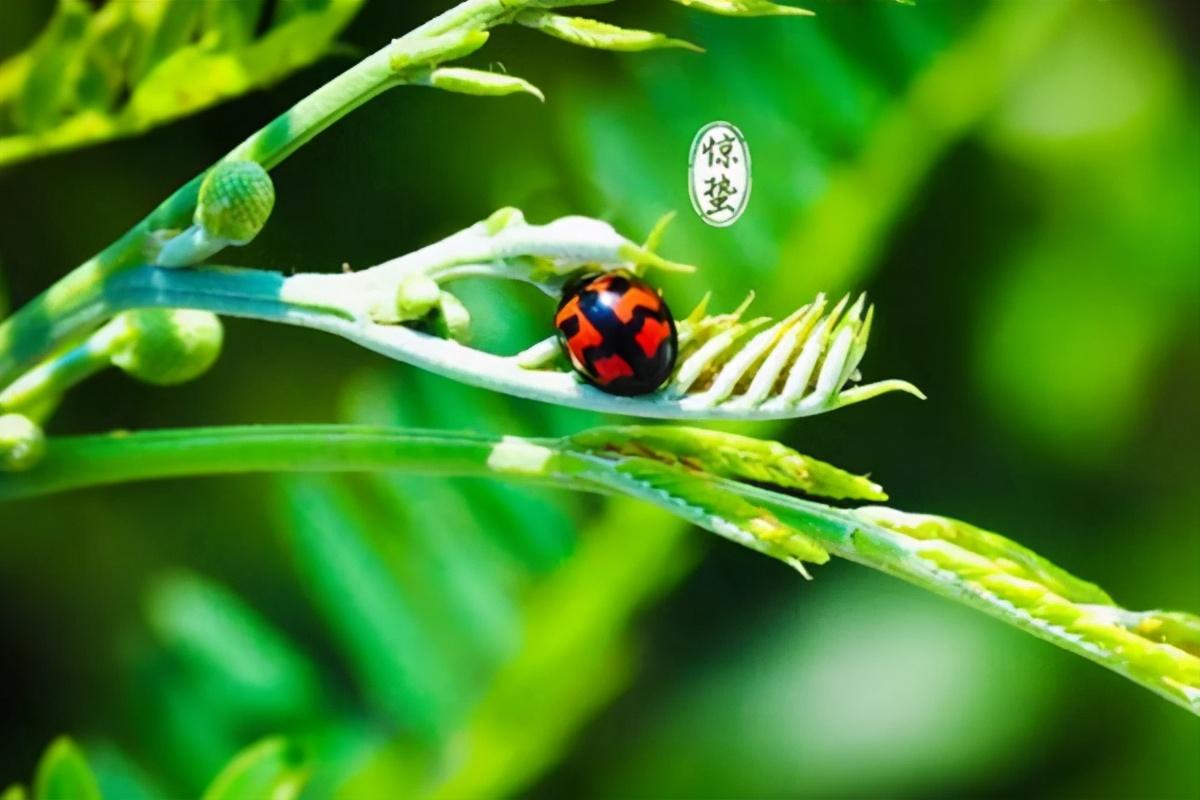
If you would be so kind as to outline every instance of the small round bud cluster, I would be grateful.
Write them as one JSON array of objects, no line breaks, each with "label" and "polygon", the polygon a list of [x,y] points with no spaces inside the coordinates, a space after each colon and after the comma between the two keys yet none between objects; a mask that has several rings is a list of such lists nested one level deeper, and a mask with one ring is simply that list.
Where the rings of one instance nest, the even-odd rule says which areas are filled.
[{"label": "small round bud cluster", "polygon": [[0,415],[0,471],[18,471],[29,469],[41,460],[45,450],[45,443],[43,431],[37,424],[24,415],[13,413]]},{"label": "small round bud cluster", "polygon": [[266,170],[255,161],[233,161],[217,163],[206,175],[200,187],[194,222],[202,227],[208,236],[227,240],[235,244],[245,244],[255,237],[265,224],[273,208],[275,197],[273,184]]},{"label": "small round bud cluster", "polygon": [[110,357],[113,364],[132,376],[149,383],[164,386],[179,384],[194,379],[210,368],[219,355],[223,338],[223,327],[216,315],[203,311],[172,309],[146,309],[124,313],[121,318],[128,331],[121,345]]}]

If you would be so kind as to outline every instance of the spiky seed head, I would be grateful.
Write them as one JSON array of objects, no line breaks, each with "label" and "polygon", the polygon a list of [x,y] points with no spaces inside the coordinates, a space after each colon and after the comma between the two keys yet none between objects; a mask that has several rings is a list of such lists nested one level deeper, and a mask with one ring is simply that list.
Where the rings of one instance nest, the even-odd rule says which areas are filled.
[{"label": "spiky seed head", "polygon": [[163,386],[179,384],[194,379],[210,368],[219,355],[223,338],[223,327],[216,315],[204,311],[173,309],[142,309],[121,315],[128,331],[122,345],[111,358],[113,364],[132,376],[149,383]]},{"label": "spiky seed head", "polygon": [[265,224],[273,208],[275,194],[271,178],[261,165],[253,161],[220,162],[210,170],[201,184],[194,222],[202,227],[209,236],[225,239],[236,244],[245,244],[254,238]]},{"label": "spiky seed head", "polygon": [[44,454],[45,448],[44,434],[40,426],[24,415],[13,413],[0,415],[0,471],[19,471],[28,469],[38,463]]}]

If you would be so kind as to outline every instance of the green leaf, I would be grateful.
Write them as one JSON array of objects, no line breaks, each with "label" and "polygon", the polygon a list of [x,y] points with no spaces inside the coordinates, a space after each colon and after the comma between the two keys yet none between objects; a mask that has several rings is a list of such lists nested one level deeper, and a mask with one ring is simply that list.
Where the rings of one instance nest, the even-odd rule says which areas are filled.
[{"label": "green leaf", "polygon": [[282,738],[270,738],[248,748],[235,757],[212,782],[203,795],[203,800],[294,800],[300,795],[308,778],[310,766],[303,749],[292,741]]},{"label": "green leaf", "polygon": [[516,22],[572,44],[591,48],[618,51],[642,51],[661,48],[681,48],[699,52],[703,49],[687,41],[671,38],[663,34],[642,30],[624,28],[592,19],[566,16],[538,10],[527,10],[517,15]]},{"label": "green leaf", "polygon": [[544,102],[544,94],[537,87],[525,80],[514,76],[466,68],[445,67],[434,70],[430,75],[429,84],[436,88],[464,94],[480,96],[502,96],[518,93],[527,93]]},{"label": "green leaf", "polygon": [[80,749],[69,737],[63,736],[54,740],[47,749],[38,765],[34,781],[34,800],[101,800],[100,790],[96,779]]},{"label": "green leaf", "polygon": [[707,12],[726,16],[749,17],[772,16],[811,16],[814,12],[807,9],[782,5],[764,0],[671,0],[687,7]]},{"label": "green leaf", "polygon": [[864,477],[854,475],[831,465],[804,455],[779,443],[735,434],[696,428],[673,426],[625,426],[595,428],[570,437],[570,444],[601,453],[613,453],[625,456],[643,456],[724,477],[751,480],[803,491],[810,494],[839,499],[887,499],[881,487]]},{"label": "green leaf", "polygon": [[291,478],[281,483],[284,517],[297,565],[305,585],[345,655],[370,706],[383,711],[416,736],[430,741],[443,733],[456,697],[454,683],[440,652],[432,644],[432,636],[425,621],[403,587],[390,574],[384,554],[369,534],[370,527],[344,485],[325,478]]},{"label": "green leaf", "polygon": [[989,560],[1002,572],[1035,581],[1071,602],[1113,605],[1113,599],[1096,585],[1078,578],[1025,547],[1007,538],[954,519],[932,515],[907,513],[884,507],[866,507],[857,509],[856,514],[873,523],[921,540],[936,540],[948,542]]},{"label": "green leaf", "polygon": [[691,523],[743,545],[783,560],[799,568],[804,561],[819,564],[827,562],[830,556],[815,540],[784,524],[772,513],[727,490],[716,478],[700,473],[695,473],[644,458],[630,457],[618,462],[605,462],[586,456],[575,468],[588,479],[600,485],[665,508]]},{"label": "green leaf", "polygon": [[46,29],[32,47],[30,67],[12,112],[15,123],[20,127],[33,132],[44,131],[56,122],[64,107],[73,97],[73,82],[71,73],[80,63],[82,51],[81,47],[91,15],[89,6],[81,0],[61,0],[55,13]]},{"label": "green leaf", "polygon": [[240,46],[252,39],[266,0],[238,0],[234,3],[227,0],[204,0],[203,16],[203,25],[209,31],[215,34],[218,46]]},{"label": "green leaf", "polygon": [[81,0],[61,0],[57,13],[31,47],[0,64],[0,119],[12,123],[0,127],[0,165],[135,133],[270,83],[327,53],[330,44],[365,0],[330,0],[289,3],[285,21],[270,27],[265,34],[255,37],[263,11],[264,0],[160,0],[154,3],[113,0],[92,13],[90,4]]},{"label": "green leaf", "polygon": [[26,800],[28,796],[24,787],[19,784],[12,784],[5,789],[0,795],[0,800]]},{"label": "green leaf", "polygon": [[199,576],[174,572],[156,581],[146,599],[146,616],[151,629],[168,650],[189,668],[189,672],[216,694],[215,702],[240,714],[293,717],[312,711],[319,705],[320,693],[316,670],[301,652],[281,633],[232,592]]}]

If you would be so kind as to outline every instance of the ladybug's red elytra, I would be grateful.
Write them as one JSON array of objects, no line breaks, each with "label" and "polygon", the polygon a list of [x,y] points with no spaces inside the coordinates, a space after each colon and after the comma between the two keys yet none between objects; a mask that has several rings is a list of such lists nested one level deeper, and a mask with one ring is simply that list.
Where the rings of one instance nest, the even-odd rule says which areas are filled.
[{"label": "ladybug's red elytra", "polygon": [[677,355],[677,335],[673,317],[658,291],[644,281],[625,272],[613,272],[586,276],[568,285],[555,315],[555,325],[562,348],[576,370],[591,384],[609,393],[626,396],[645,394],[657,390],[672,373]]}]

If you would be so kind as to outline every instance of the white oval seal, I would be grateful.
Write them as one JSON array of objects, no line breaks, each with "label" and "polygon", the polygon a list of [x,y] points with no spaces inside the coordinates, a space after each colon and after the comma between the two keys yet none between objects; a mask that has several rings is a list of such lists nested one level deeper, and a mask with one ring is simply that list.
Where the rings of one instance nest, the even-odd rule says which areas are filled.
[{"label": "white oval seal", "polygon": [[694,211],[709,225],[720,227],[732,225],[745,211],[751,191],[751,162],[748,144],[736,126],[724,121],[716,121],[702,127],[692,142],[689,159],[689,192]]}]

